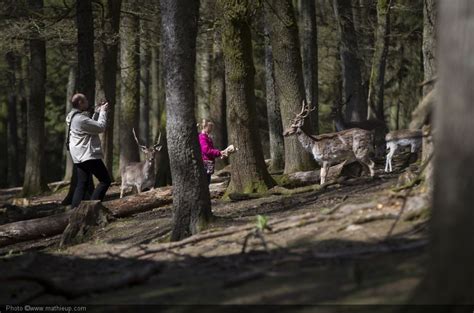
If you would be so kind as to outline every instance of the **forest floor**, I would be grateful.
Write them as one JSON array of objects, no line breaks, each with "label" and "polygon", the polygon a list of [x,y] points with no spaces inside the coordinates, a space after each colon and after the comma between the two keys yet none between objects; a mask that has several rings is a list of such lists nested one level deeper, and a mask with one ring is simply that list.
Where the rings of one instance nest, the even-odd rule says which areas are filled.
[{"label": "forest floor", "polygon": [[[378,178],[349,185],[335,184],[323,189],[283,195],[271,195],[259,198],[233,202],[214,199],[211,205],[215,218],[208,229],[181,242],[168,243],[172,214],[170,205],[115,220],[99,231],[88,242],[62,249],[57,248],[61,235],[12,245],[0,249],[0,277],[8,278],[8,284],[0,283],[0,303],[31,303],[130,304],[382,304],[398,304],[405,303],[423,277],[428,260],[426,248],[429,213],[429,200],[421,187],[413,189],[407,198],[407,190],[395,191],[398,174],[384,175],[379,168]],[[41,202],[46,215],[55,213],[64,193],[34,199]],[[257,215],[266,216],[271,229],[257,231]],[[15,194],[15,189],[0,191],[1,200],[8,203]],[[119,189],[116,185],[108,193],[115,198]],[[186,310],[178,307],[170,307],[171,311]],[[309,308],[299,307],[302,312]]]}]

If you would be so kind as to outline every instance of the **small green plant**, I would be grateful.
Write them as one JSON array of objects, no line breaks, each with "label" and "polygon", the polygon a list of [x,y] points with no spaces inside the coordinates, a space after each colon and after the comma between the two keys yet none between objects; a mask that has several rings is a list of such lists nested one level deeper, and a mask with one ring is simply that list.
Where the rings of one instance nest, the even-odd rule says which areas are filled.
[{"label": "small green plant", "polygon": [[268,218],[267,216],[257,215],[257,226],[256,226],[259,231],[264,231],[265,229],[269,229],[268,222]]}]

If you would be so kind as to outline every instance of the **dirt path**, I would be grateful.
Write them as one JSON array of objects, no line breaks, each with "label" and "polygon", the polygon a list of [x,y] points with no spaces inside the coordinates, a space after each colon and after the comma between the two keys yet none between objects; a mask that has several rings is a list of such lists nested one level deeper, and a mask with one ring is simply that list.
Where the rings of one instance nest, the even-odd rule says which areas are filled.
[{"label": "dirt path", "polygon": [[[403,203],[403,197],[390,191],[396,181],[394,176],[353,186],[332,186],[325,190],[294,195],[281,195],[238,202],[213,201],[213,209],[216,219],[208,230],[179,243],[167,243],[172,214],[170,205],[115,221],[97,233],[93,240],[61,251],[57,249],[58,237],[7,247],[10,255],[0,258],[1,277],[12,277],[8,285],[0,284],[0,302],[11,303],[31,302],[44,303],[72,302],[87,303],[230,304],[278,303],[282,304],[341,303],[401,303],[405,301],[422,276],[426,261],[424,248],[426,244],[426,200],[422,194],[416,193],[407,201],[405,211],[388,239],[387,234],[397,218]],[[245,253],[241,253],[245,238],[256,229],[256,215],[265,215],[272,230],[263,232],[263,240],[249,235]]]}]

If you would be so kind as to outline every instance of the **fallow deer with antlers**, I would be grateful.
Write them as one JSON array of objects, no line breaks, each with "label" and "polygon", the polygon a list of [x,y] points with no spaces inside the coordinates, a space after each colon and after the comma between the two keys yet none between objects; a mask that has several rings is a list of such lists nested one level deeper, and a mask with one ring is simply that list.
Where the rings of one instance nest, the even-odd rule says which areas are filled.
[{"label": "fallow deer with antlers", "polygon": [[329,166],[345,162],[349,163],[355,161],[357,161],[365,167],[369,169],[371,178],[374,176],[374,163],[369,155],[373,152],[373,136],[370,131],[358,128],[353,128],[337,132],[318,135],[312,135],[307,133],[303,127],[305,119],[314,108],[310,109],[303,100],[302,109],[291,122],[291,124],[285,131],[283,135],[288,136],[296,134],[300,142],[305,149],[312,153],[315,160],[321,165],[320,178],[320,184],[324,184],[327,177]]},{"label": "fallow deer with antlers", "polygon": [[120,198],[122,198],[125,188],[131,186],[136,188],[138,193],[147,188],[153,188],[155,183],[155,153],[161,150],[162,146],[160,143],[161,137],[161,132],[159,135],[157,142],[152,146],[148,147],[144,145],[141,145],[137,137],[134,129],[132,129],[133,134],[136,142],[140,149],[145,155],[145,160],[141,162],[135,162],[131,163],[124,167],[121,174],[122,176],[122,182],[121,187]]}]

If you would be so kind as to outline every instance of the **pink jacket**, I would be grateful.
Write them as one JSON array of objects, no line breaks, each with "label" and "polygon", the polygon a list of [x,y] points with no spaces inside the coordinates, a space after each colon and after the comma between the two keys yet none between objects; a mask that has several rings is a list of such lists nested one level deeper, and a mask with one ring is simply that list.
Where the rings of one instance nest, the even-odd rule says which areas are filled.
[{"label": "pink jacket", "polygon": [[214,161],[215,159],[216,158],[221,156],[221,154],[220,150],[214,148],[213,142],[209,135],[204,133],[200,133],[199,136],[199,141],[201,149],[203,160],[207,160]]}]

